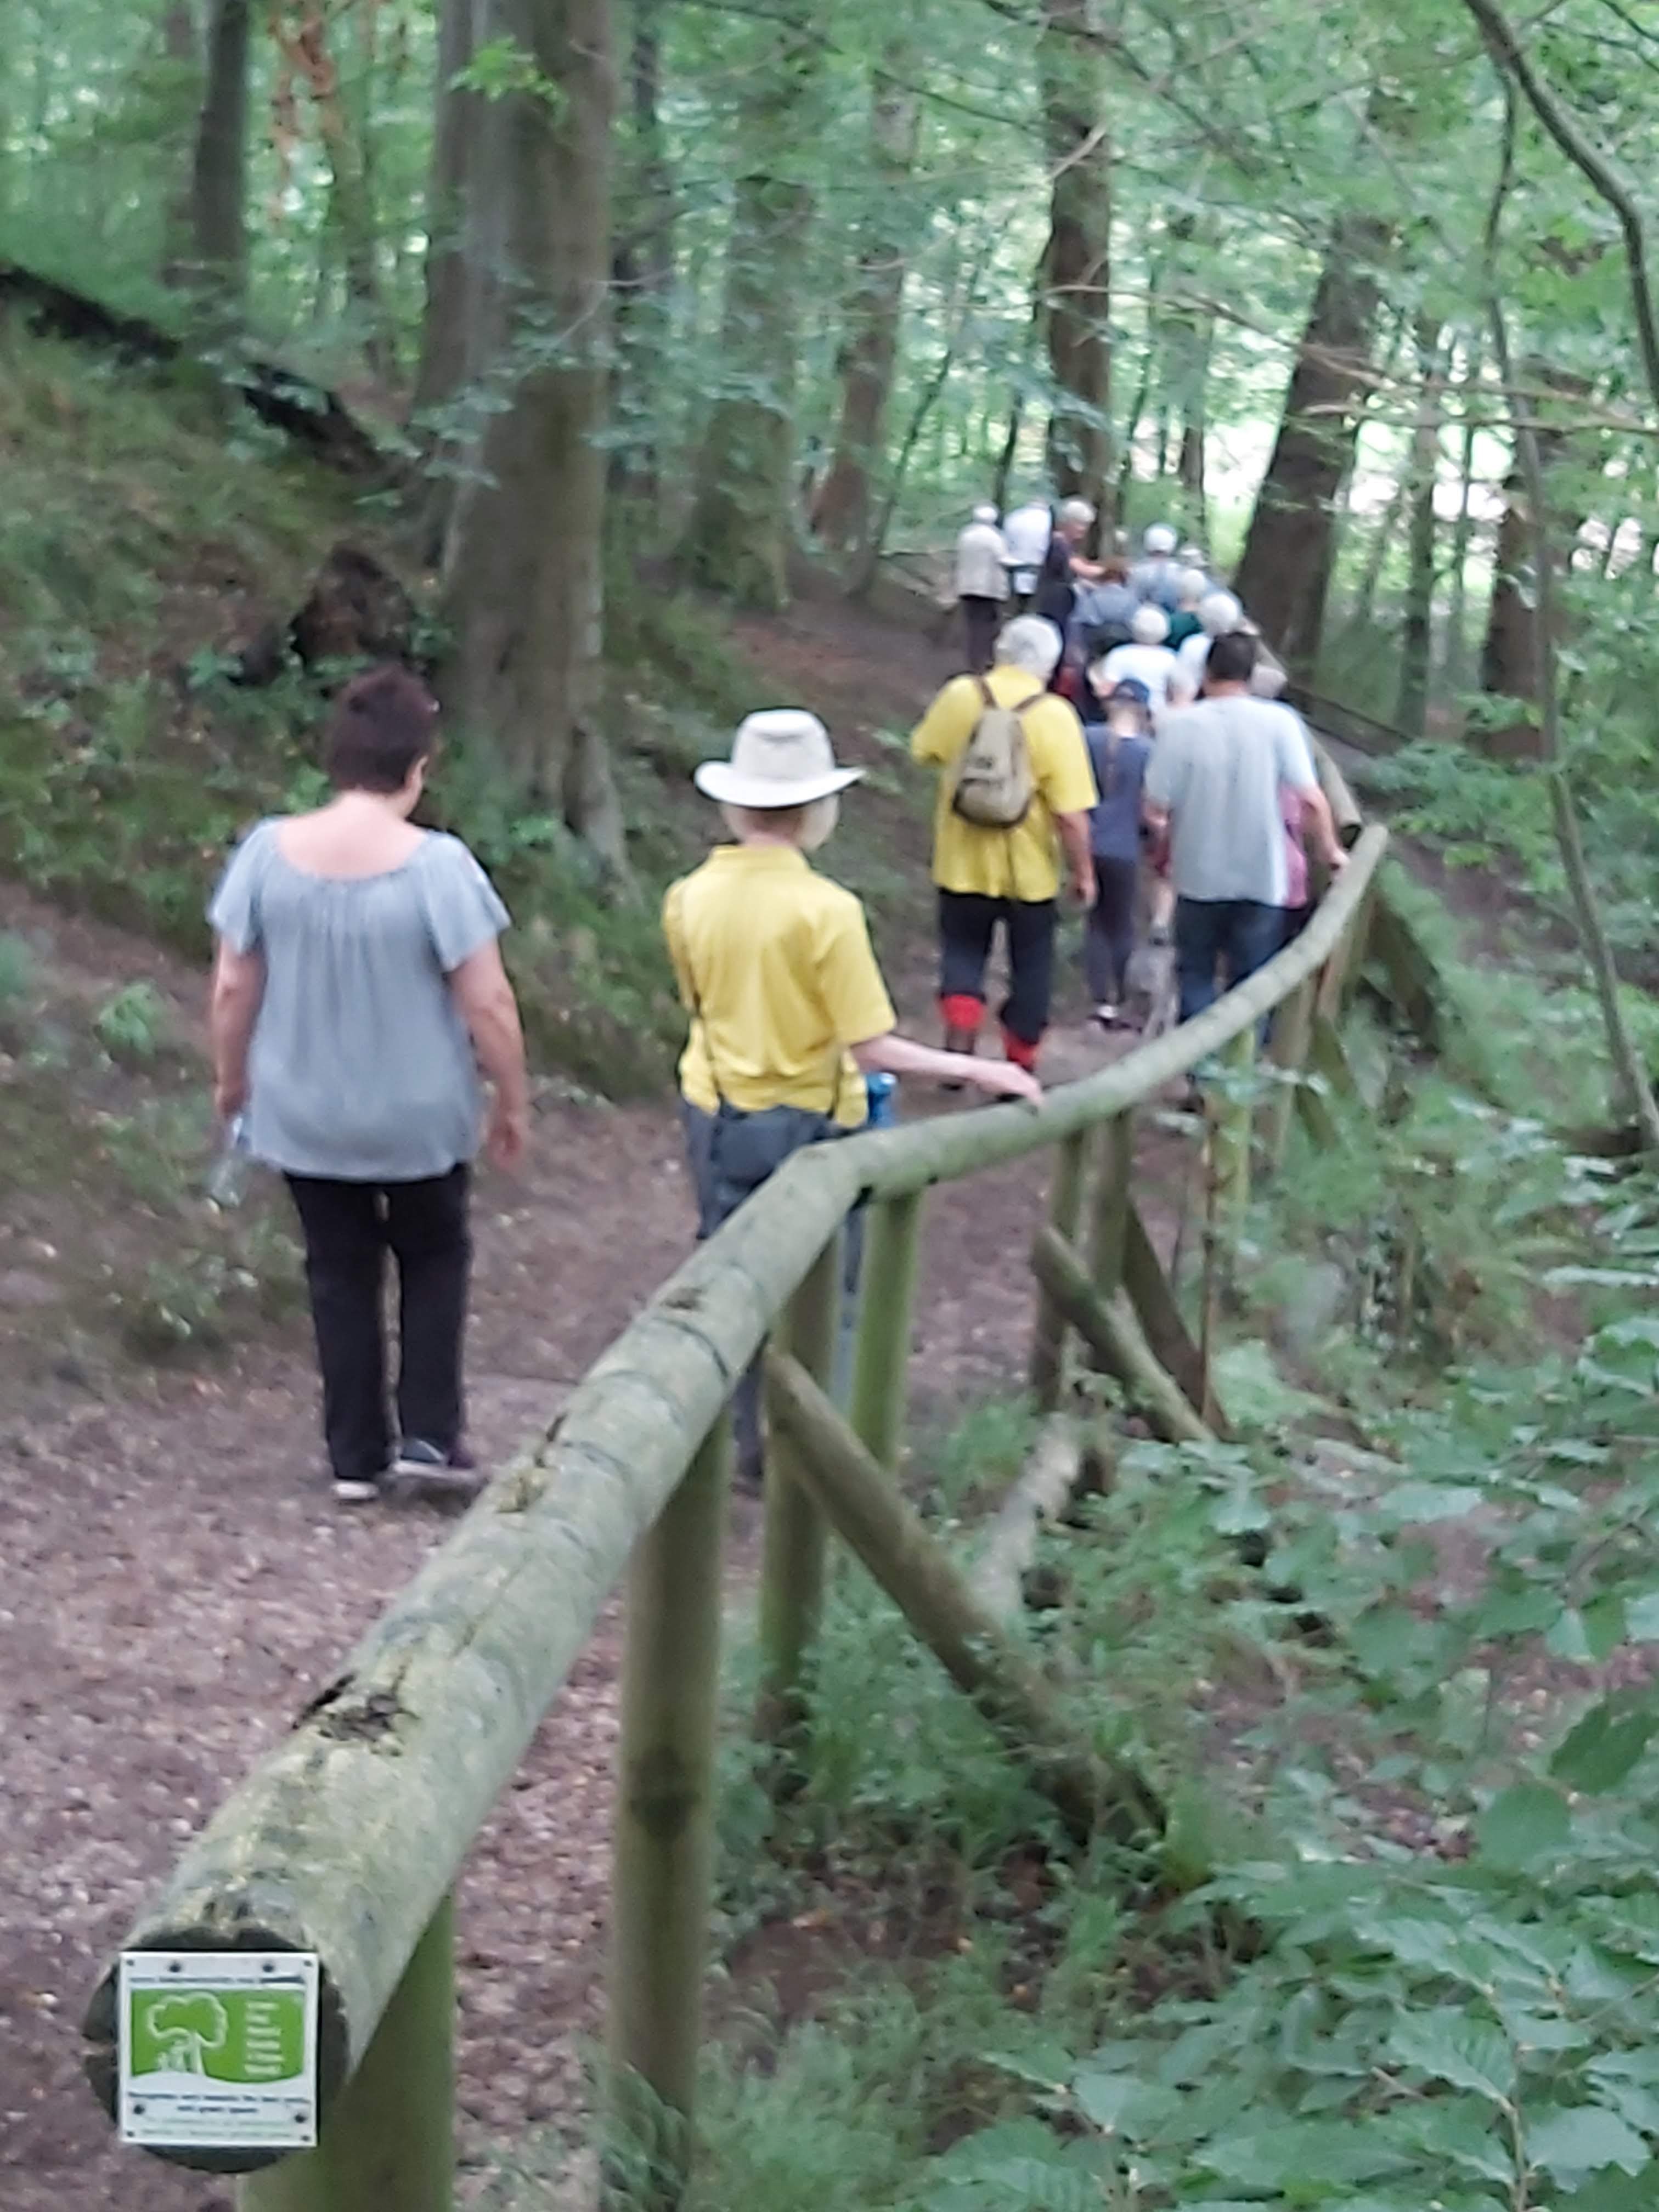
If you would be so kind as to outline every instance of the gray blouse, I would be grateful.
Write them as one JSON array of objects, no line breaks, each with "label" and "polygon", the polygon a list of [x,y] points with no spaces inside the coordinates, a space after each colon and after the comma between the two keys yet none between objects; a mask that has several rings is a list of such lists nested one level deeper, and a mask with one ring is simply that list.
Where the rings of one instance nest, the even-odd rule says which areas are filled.
[{"label": "gray blouse", "polygon": [[368,878],[325,878],[295,868],[280,853],[274,819],[252,830],[232,856],[208,913],[214,929],[238,954],[261,953],[266,978],[250,1048],[247,1139],[252,1155],[287,1173],[368,1182],[414,1181],[445,1174],[478,1149],[482,1097],[471,1046],[447,981],[451,972],[508,926],[509,915],[478,862],[456,837],[429,832],[403,866]]}]

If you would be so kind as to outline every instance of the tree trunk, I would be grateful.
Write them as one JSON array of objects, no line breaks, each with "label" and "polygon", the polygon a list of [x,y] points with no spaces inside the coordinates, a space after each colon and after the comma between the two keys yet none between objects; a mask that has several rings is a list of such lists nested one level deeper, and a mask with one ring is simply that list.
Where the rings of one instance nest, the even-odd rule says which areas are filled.
[{"label": "tree trunk", "polygon": [[[284,71],[290,81],[302,79],[307,88],[330,168],[327,222],[338,238],[349,308],[367,365],[376,380],[390,381],[396,371],[395,340],[384,301],[379,267],[379,240],[369,163],[366,117],[361,115],[356,125],[347,111],[337,63],[328,44],[329,22],[322,12],[307,9],[296,24],[278,9],[273,13],[273,25]],[[374,68],[372,12],[363,18],[364,50],[361,58],[367,98]]]},{"label": "tree trunk", "polygon": [[246,222],[247,135],[251,19],[250,0],[214,0],[208,33],[206,81],[195,143],[191,198],[193,282],[228,303],[240,304],[246,294],[247,267]]},{"label": "tree trunk", "polygon": [[659,365],[672,340],[672,296],[675,272],[676,191],[662,119],[662,17],[667,0],[635,0],[628,82],[631,118],[625,225],[615,254],[619,413],[631,434],[615,451],[616,485],[645,501],[655,501],[659,488],[659,440],[652,421]]},{"label": "tree trunk", "polygon": [[1468,680],[1468,566],[1471,553],[1474,528],[1473,502],[1477,416],[1482,369],[1481,350],[1477,338],[1467,346],[1460,391],[1462,421],[1458,511],[1453,533],[1450,593],[1444,660],[1446,680],[1453,690],[1461,689]]},{"label": "tree trunk", "polygon": [[1037,62],[1051,187],[1050,226],[1043,266],[1048,349],[1053,381],[1065,397],[1055,408],[1049,423],[1048,453],[1052,478],[1061,497],[1081,495],[1094,503],[1103,523],[1110,520],[1110,340],[1109,329],[1111,150],[1104,120],[1109,64],[1092,36],[1088,0],[1043,0]]},{"label": "tree trunk", "polygon": [[[182,117],[186,85],[195,85],[194,99],[199,107],[202,55],[191,0],[165,0],[161,25],[161,49],[167,69],[169,125],[166,157],[168,174],[163,215],[161,283],[174,289],[188,283],[192,245],[191,155],[187,131],[180,133],[185,143],[174,146],[171,120],[176,99]],[[4,161],[4,117],[0,113],[0,163]],[[3,184],[0,180],[0,212],[4,211]]]},{"label": "tree trunk", "polygon": [[[1540,702],[1541,648],[1534,556],[1537,532],[1561,532],[1561,542],[1572,543],[1578,518],[1552,514],[1534,520],[1530,514],[1527,474],[1517,438],[1498,524],[1488,618],[1481,659],[1480,687],[1484,693],[1524,702],[1524,710],[1508,719],[1485,723],[1479,734],[1481,748],[1496,758],[1533,759],[1543,757],[1543,735],[1534,708]],[[1585,380],[1534,360],[1522,364],[1522,377],[1570,398],[1583,395]],[[1565,454],[1562,434],[1540,420],[1533,425],[1545,489]]]},{"label": "tree trunk", "polygon": [[873,84],[870,149],[875,207],[863,243],[845,318],[846,331],[838,363],[842,392],[833,458],[815,502],[812,520],[815,534],[831,550],[858,555],[868,539],[872,471],[880,458],[884,427],[897,357],[907,263],[903,228],[905,186],[915,162],[919,138],[920,97],[885,73],[888,69],[903,71],[910,56],[908,40],[890,44]]},{"label": "tree trunk", "polygon": [[477,220],[469,235],[471,299],[495,342],[484,369],[496,399],[455,508],[444,562],[443,608],[454,641],[441,677],[443,697],[461,732],[491,752],[517,792],[556,807],[568,824],[614,862],[623,858],[623,825],[599,725],[605,463],[597,439],[604,420],[610,257],[607,147],[614,92],[608,0],[480,0],[477,45],[509,40],[560,93],[556,101],[532,88],[479,103],[470,183]]},{"label": "tree trunk", "polygon": [[438,420],[461,392],[469,374],[467,308],[466,200],[478,96],[454,83],[472,59],[475,0],[440,0],[433,128],[426,207],[425,296],[420,359],[410,416],[425,477],[417,499],[415,530],[423,565],[434,565],[440,558],[455,499],[456,483],[447,465],[459,448],[455,425]]},{"label": "tree trunk", "polygon": [[1399,728],[1419,738],[1425,732],[1431,666],[1437,529],[1435,499],[1437,483],[1443,379],[1438,318],[1425,314],[1418,319],[1416,337],[1420,385],[1410,459],[1407,586],[1401,644],[1401,678],[1395,717]]},{"label": "tree trunk", "polygon": [[1309,678],[1316,664],[1334,555],[1334,504],[1357,441],[1380,294],[1373,266],[1389,242],[1388,228],[1373,217],[1348,215],[1334,227],[1291,376],[1273,457],[1259,492],[1235,584],[1237,594],[1293,675]]},{"label": "tree trunk", "polygon": [[753,149],[752,167],[738,179],[725,270],[720,351],[731,382],[713,409],[698,459],[696,495],[681,558],[693,578],[755,606],[775,610],[787,604],[802,258],[811,211],[811,193],[795,167],[800,147],[810,135],[805,111],[815,82],[819,48],[785,29],[763,72],[757,73],[753,103],[744,113],[744,143]]}]

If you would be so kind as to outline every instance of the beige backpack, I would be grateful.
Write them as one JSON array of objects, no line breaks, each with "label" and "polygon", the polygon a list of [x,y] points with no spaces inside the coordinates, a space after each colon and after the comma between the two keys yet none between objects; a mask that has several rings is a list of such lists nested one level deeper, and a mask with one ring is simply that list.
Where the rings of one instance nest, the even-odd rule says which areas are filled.
[{"label": "beige backpack", "polygon": [[1024,820],[1036,794],[1036,781],[1021,717],[1047,695],[1041,688],[1013,708],[1000,706],[983,677],[977,678],[982,702],[981,710],[957,767],[951,797],[952,810],[969,824],[1009,830]]}]

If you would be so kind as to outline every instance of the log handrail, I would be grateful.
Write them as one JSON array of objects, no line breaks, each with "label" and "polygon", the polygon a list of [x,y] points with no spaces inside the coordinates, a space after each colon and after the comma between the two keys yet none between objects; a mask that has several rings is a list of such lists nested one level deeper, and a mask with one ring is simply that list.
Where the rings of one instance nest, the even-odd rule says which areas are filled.
[{"label": "log handrail", "polygon": [[[224,1802],[140,1914],[122,1949],[314,1951],[320,1960],[319,2104],[325,2120],[362,2064],[383,2020],[404,2034],[424,1936],[447,1926],[447,1899],[467,1851],[567,1678],[629,1561],[698,1461],[704,1488],[695,1510],[702,1603],[720,1607],[708,1501],[720,1476],[704,1447],[736,1382],[862,1200],[894,1207],[883,1233],[901,1269],[914,1254],[915,1199],[927,1188],[1065,1143],[1126,1114],[1254,1030],[1273,1008],[1332,969],[1364,912],[1388,834],[1367,828],[1303,934],[1207,1012],[1033,1108],[1015,1103],[869,1133],[798,1154],[674,1274],[586,1374],[548,1434],[495,1475],[453,1537],[425,1563],[359,1641],[343,1669]],[[244,2191],[248,2212],[355,2204],[349,2182],[327,2179],[325,2150],[289,2158]],[[861,1359],[863,1452],[872,1467],[891,1453],[903,1365],[870,1346]],[[110,1968],[87,2014],[88,2071],[107,2106],[116,2104],[116,1973]],[[269,2152],[161,2150],[174,2163],[245,2173],[274,2164]],[[684,1936],[684,1859],[660,1853],[654,1881],[677,1899],[673,1941]],[[449,2203],[447,2185],[377,2199],[374,2212],[419,2212]],[[872,1326],[908,1332],[908,1318],[876,1299]],[[1139,1224],[1130,1212],[1124,1259],[1133,1294]],[[319,2159],[316,2183],[285,2179]],[[799,1358],[772,1376],[799,1383]],[[678,1971],[696,1974],[695,1943]]]}]

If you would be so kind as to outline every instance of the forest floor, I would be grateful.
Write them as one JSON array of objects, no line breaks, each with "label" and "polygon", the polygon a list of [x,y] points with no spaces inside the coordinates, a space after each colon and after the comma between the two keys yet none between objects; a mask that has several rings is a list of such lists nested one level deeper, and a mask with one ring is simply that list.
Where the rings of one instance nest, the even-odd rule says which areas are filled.
[{"label": "forest floor", "polygon": [[[0,1814],[7,1843],[0,1903],[0,2200],[9,2212],[226,2212],[228,2186],[119,2152],[79,2076],[80,2005],[146,1891],[222,1796],[335,1669],[352,1640],[451,1529],[464,1502],[405,1498],[361,1515],[335,1508],[319,1455],[313,1370],[291,1274],[273,1312],[212,1356],[140,1363],[119,1348],[117,1322],[180,1301],[155,1283],[156,1243],[190,1237],[205,1202],[174,1190],[134,1203],[131,1149],[200,1093],[199,976],[137,939],[58,912],[0,884],[0,927],[33,947],[30,1044],[0,1035],[0,1134],[19,1170],[0,1190],[0,1468],[7,1494],[0,1613]],[[468,1862],[460,1888],[462,2152],[476,2166],[489,2142],[580,2111],[602,1975],[619,1622],[613,1605]],[[568,1388],[687,1250],[691,1208],[672,1104],[607,1106],[548,1084],[523,1175],[481,1180],[471,1388],[473,1442],[489,1465],[550,1422]],[[929,1211],[911,1382],[919,1450],[977,1399],[1018,1386],[1032,1309],[1024,1254],[1041,1199],[1041,1168],[1029,1162],[941,1192]],[[737,629],[761,700],[787,696],[818,708],[850,756],[892,767],[879,732],[903,729],[951,661],[947,646],[823,604]],[[167,1049],[137,1069],[76,1053],[97,1007],[140,977],[161,994]],[[890,862],[916,873],[915,928],[884,947],[904,1017],[930,1032],[931,963],[921,814],[883,805],[881,819],[916,824]],[[1075,977],[1044,1066],[1051,1082],[1086,1073],[1115,1048],[1085,1031]],[[734,1507],[734,1573],[753,1560],[756,1508]],[[839,836],[860,837],[857,793]]]}]

